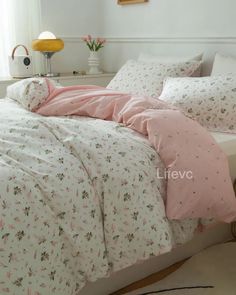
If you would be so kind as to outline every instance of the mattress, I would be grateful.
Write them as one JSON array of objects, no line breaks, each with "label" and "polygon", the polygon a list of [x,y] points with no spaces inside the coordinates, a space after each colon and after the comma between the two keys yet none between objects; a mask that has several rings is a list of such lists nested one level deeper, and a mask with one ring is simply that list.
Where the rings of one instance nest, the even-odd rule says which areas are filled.
[{"label": "mattress", "polygon": [[211,132],[212,135],[216,141],[224,151],[228,157],[231,156],[236,156],[236,134],[225,133],[215,132]]}]

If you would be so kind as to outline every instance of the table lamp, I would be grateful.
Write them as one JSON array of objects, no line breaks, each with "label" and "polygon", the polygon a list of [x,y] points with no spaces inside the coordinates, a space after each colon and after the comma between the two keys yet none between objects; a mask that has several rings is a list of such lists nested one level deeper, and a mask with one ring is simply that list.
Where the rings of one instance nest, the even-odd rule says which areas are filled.
[{"label": "table lamp", "polygon": [[53,33],[46,31],[40,34],[38,38],[32,41],[32,48],[33,50],[41,52],[44,56],[46,60],[46,64],[47,72],[44,76],[48,77],[52,77],[59,76],[59,73],[52,73],[51,66],[51,58],[55,52],[57,52],[63,49],[64,48],[64,44],[63,40],[59,39],[57,39]]}]

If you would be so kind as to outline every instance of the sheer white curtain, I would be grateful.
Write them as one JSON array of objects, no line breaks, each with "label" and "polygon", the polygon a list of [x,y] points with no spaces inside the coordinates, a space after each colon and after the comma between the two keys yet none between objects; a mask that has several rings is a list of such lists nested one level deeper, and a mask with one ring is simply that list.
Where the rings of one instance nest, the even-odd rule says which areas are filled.
[{"label": "sheer white curtain", "polygon": [[[31,41],[39,36],[41,25],[41,17],[40,0],[0,0],[0,13],[1,11],[0,20],[0,76],[9,76],[8,61],[8,55],[10,55],[12,50],[14,46],[18,44],[22,44],[26,45],[29,50],[31,49]],[[36,68],[39,69],[39,62],[36,57],[36,59],[34,59]],[[20,54],[23,52],[19,52]]]}]

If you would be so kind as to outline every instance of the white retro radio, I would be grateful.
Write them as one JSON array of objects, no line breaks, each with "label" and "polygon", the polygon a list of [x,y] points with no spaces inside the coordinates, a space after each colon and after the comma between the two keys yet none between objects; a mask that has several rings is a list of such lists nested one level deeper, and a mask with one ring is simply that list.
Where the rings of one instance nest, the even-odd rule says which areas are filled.
[{"label": "white retro radio", "polygon": [[[20,45],[15,46],[12,52],[11,56],[9,56],[9,67],[10,75],[15,78],[25,78],[30,77],[33,75],[32,60],[32,59],[27,48],[23,45],[19,44]],[[26,55],[16,55],[15,57],[15,52],[18,47],[20,47],[20,46],[24,48],[26,53]]]}]

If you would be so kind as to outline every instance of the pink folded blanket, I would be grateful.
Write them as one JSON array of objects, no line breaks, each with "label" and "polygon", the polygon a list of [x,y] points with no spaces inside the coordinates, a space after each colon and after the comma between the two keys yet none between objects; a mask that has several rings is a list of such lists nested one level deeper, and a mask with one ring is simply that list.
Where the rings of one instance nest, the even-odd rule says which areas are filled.
[{"label": "pink folded blanket", "polygon": [[32,111],[45,116],[75,115],[86,116],[118,122],[148,137],[149,140],[160,156],[167,170],[166,176],[168,176],[166,204],[166,214],[169,219],[200,218],[207,218],[211,217],[221,221],[230,222],[236,219],[236,200],[229,173],[227,158],[209,133],[196,122],[186,117],[178,110],[172,108],[162,101],[148,97],[130,95],[94,86],[76,86],[60,88],[56,88],[48,81],[49,95]]}]

